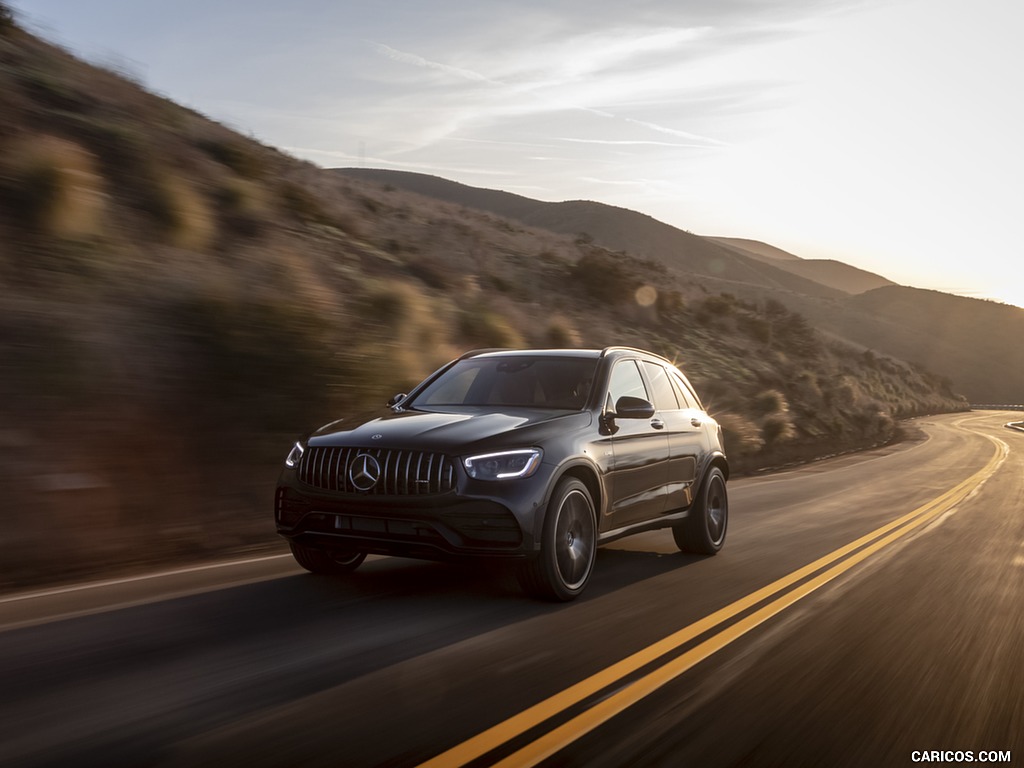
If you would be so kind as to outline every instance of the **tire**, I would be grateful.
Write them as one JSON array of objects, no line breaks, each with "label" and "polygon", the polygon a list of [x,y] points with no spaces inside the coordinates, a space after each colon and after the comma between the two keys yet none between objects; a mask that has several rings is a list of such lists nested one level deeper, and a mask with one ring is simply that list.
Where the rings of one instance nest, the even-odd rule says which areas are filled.
[{"label": "tire", "polygon": [[352,572],[362,563],[366,556],[364,552],[357,551],[345,552],[335,552],[318,549],[291,542],[290,546],[293,557],[299,565],[314,574],[329,575],[337,575]]},{"label": "tire", "polygon": [[675,541],[681,551],[705,555],[715,555],[722,547],[725,541],[728,524],[728,501],[725,478],[720,468],[712,467],[705,478],[689,515],[672,528]]},{"label": "tire", "polygon": [[538,556],[524,563],[520,572],[520,582],[527,593],[541,599],[558,602],[565,602],[575,599],[583,592],[591,576],[596,555],[597,541],[596,516],[593,501],[585,484],[576,478],[563,478],[555,488],[548,506],[542,533],[541,550]]}]

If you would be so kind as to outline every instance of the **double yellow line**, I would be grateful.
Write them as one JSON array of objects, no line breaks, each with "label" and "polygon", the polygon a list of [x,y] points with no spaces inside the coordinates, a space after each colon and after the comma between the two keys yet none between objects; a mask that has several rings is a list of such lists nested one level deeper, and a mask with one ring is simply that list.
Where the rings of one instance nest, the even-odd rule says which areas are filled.
[{"label": "double yellow line", "polygon": [[488,729],[422,764],[421,768],[438,768],[464,765],[485,755],[604,690],[702,635],[748,611],[769,598],[774,599],[605,698],[494,764],[503,768],[536,765],[644,698],[745,634],[881,550],[951,510],[994,474],[1005,458],[1008,447],[1001,441],[985,436],[998,447],[985,467],[934,500],[690,625]]}]

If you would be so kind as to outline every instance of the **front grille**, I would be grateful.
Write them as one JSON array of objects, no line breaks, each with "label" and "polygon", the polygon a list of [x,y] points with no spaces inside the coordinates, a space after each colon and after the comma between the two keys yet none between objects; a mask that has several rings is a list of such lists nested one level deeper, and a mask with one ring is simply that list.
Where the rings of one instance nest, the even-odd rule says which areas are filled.
[{"label": "front grille", "polygon": [[[308,447],[298,463],[298,477],[301,482],[324,490],[373,495],[435,495],[451,491],[455,484],[454,466],[450,458],[443,454],[419,451],[338,447],[312,447]],[[377,476],[376,482],[371,483],[372,476]]]}]

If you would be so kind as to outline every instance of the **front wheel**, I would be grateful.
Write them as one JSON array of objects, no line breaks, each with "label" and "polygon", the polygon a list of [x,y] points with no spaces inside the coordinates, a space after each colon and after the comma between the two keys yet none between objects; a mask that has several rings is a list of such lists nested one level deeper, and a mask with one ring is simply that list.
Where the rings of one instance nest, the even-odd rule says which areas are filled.
[{"label": "front wheel", "polygon": [[725,478],[720,468],[714,466],[709,472],[687,517],[675,524],[672,530],[676,544],[682,551],[706,555],[715,555],[722,547],[725,540],[728,523],[728,502]]},{"label": "front wheel", "polygon": [[335,552],[308,547],[291,541],[290,546],[293,557],[299,565],[314,574],[335,575],[346,573],[353,571],[362,563],[366,556],[364,552],[354,551]]},{"label": "front wheel", "polygon": [[572,600],[582,593],[592,573],[597,548],[596,516],[593,502],[586,485],[576,478],[564,478],[557,485],[549,503],[543,529],[540,554],[523,565],[520,574],[520,582],[527,592],[542,599],[563,602]]}]

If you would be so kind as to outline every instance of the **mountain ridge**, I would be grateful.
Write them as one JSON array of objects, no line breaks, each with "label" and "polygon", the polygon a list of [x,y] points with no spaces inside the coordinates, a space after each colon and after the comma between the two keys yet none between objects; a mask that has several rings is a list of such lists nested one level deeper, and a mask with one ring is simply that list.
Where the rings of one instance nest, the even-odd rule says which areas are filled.
[{"label": "mountain ridge", "polygon": [[[367,180],[519,220],[528,225],[587,237],[594,244],[657,262],[680,275],[696,275],[707,288],[755,302],[776,300],[805,315],[817,327],[856,346],[922,364],[947,378],[973,402],[1024,402],[1024,350],[1015,341],[1024,334],[1024,309],[1005,304],[898,285],[884,277],[834,260],[805,259],[762,242],[736,238],[702,237],[661,222],[648,215],[604,204],[584,201],[544,202],[497,190],[485,190],[430,175],[379,169],[330,169],[326,172]],[[947,323],[947,317],[956,317],[956,324]]]},{"label": "mountain ridge", "polygon": [[836,296],[838,291],[699,236],[660,221],[650,215],[607,204],[588,201],[543,202],[513,193],[478,188],[426,174],[387,170],[358,168],[339,168],[328,172],[397,187],[433,198],[515,219],[524,224],[571,236],[585,236],[601,246],[723,281],[760,284],[782,291],[793,291],[822,296]]}]

